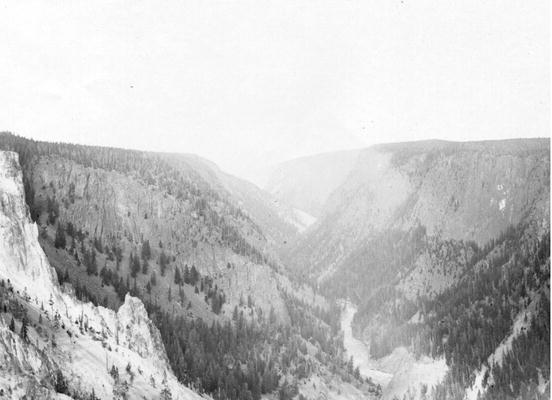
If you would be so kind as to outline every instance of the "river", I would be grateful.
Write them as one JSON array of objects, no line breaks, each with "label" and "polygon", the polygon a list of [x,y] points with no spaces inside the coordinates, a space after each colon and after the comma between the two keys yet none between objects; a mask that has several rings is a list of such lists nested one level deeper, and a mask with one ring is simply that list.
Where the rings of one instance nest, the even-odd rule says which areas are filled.
[{"label": "river", "polygon": [[371,359],[368,346],[364,343],[353,336],[352,331],[352,322],[357,309],[355,305],[349,302],[342,302],[345,306],[341,319],[341,326],[344,336],[344,346],[347,354],[347,358],[353,356],[353,362],[356,368],[358,366],[361,375],[367,378],[371,378],[373,382],[380,384],[382,388],[385,388],[389,383],[393,376],[394,375],[376,369],[375,361]]},{"label": "river", "polygon": [[354,365],[359,367],[360,374],[364,377],[371,378],[373,382],[381,385],[383,392],[383,400],[391,399],[395,397],[402,398],[407,391],[413,391],[415,398],[419,398],[419,389],[421,384],[425,384],[430,388],[442,381],[448,369],[444,358],[435,360],[425,356],[417,359],[404,347],[396,348],[392,353],[377,361],[370,358],[369,346],[354,337],[352,333],[352,322],[357,310],[355,305],[347,301],[342,301],[344,308],[341,318],[341,326],[344,336],[344,346],[348,357],[353,356]]}]

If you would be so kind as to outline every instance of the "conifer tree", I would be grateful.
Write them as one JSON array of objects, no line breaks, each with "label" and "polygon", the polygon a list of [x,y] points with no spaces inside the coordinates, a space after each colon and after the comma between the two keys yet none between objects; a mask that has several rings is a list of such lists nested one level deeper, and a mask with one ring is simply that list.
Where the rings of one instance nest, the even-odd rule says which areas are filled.
[{"label": "conifer tree", "polygon": [[166,385],[162,390],[160,399],[163,400],[172,400],[172,394],[170,390]]},{"label": "conifer tree", "polygon": [[187,264],[186,264],[184,268],[184,274],[183,279],[184,283],[189,284],[191,283],[190,275],[190,271]]},{"label": "conifer tree", "polygon": [[97,268],[96,253],[93,247],[92,249],[91,247],[90,252],[87,252],[88,256],[86,257],[88,261],[87,262],[87,274],[90,275],[97,275],[98,267]]},{"label": "conifer tree", "polygon": [[190,276],[191,284],[194,285],[196,284],[199,279],[199,273],[196,268],[195,265],[192,265],[190,272]]},{"label": "conifer tree", "polygon": [[141,270],[140,261],[139,257],[136,255],[135,257],[131,252],[131,257],[129,261],[129,263],[131,267],[131,276],[135,279],[137,275],[140,271]]},{"label": "conifer tree", "polygon": [[151,256],[151,250],[149,242],[149,240],[145,240],[142,245],[141,255],[143,260],[146,261],[150,260]]},{"label": "conifer tree", "polygon": [[144,260],[142,264],[142,274],[146,275],[147,274],[149,269],[149,265],[147,260]]},{"label": "conifer tree", "polygon": [[27,319],[25,316],[22,321],[22,323],[20,331],[20,336],[22,340],[27,341],[28,341],[28,324]]},{"label": "conifer tree", "polygon": [[55,237],[54,246],[57,248],[65,248],[66,244],[66,242],[65,231],[62,223],[58,223]]},{"label": "conifer tree", "polygon": [[159,264],[161,272],[161,276],[165,276],[166,266],[167,268],[168,259],[165,253],[162,251],[159,257]]},{"label": "conifer tree", "polygon": [[176,285],[180,285],[182,282],[182,280],[180,270],[178,266],[177,266],[175,270],[174,281],[174,282]]}]

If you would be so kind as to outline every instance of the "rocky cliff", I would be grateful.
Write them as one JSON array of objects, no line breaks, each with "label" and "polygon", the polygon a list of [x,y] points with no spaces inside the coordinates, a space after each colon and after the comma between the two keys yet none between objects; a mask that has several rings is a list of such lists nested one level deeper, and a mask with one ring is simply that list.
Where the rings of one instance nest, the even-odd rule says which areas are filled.
[{"label": "rocky cliff", "polygon": [[[3,308],[0,314],[0,353],[4,361],[0,389],[14,396],[18,393],[44,398],[59,396],[54,392],[60,388],[59,378],[54,371],[59,370],[66,380],[63,392],[76,398],[92,391],[101,398],[111,397],[117,390],[130,394],[130,398],[140,398],[145,394],[155,396],[165,387],[179,398],[200,398],[195,394],[178,383],[171,372],[159,333],[148,317],[143,305],[139,300],[128,295],[117,313],[107,309],[80,302],[59,287],[56,275],[39,244],[36,224],[32,222],[25,202],[22,175],[17,154],[9,152],[0,152],[0,257],[1,301]],[[27,337],[15,335],[14,331],[21,330],[24,323],[28,326]],[[110,375],[111,367],[115,367],[121,374],[121,378]],[[7,329],[12,316],[16,321],[14,329]],[[122,377],[127,364],[128,377]]]},{"label": "rocky cliff", "polygon": [[[25,199],[38,226],[40,244],[58,273],[58,281],[78,298],[119,311],[115,314],[102,307],[90,307],[76,318],[79,327],[87,328],[102,345],[105,365],[110,365],[114,355],[103,350],[117,344],[117,354],[135,364],[133,357],[147,357],[152,369],[167,364],[162,352],[156,358],[154,349],[162,338],[172,368],[181,381],[220,398],[258,398],[281,391],[286,396],[304,384],[304,378],[323,379],[328,385],[315,384],[298,390],[318,391],[335,398],[343,388],[358,397],[372,398],[379,392],[376,386],[364,381],[343,363],[336,308],[304,284],[288,279],[285,265],[279,261],[279,246],[297,235],[303,227],[294,220],[296,213],[292,208],[280,205],[269,195],[252,185],[225,174],[209,162],[191,155],[176,155],[33,141],[0,132],[0,148],[16,150],[20,157]],[[119,379],[123,368],[125,380],[146,376],[146,366],[140,365],[140,370],[117,366]],[[129,293],[142,299],[161,334],[156,334],[139,303],[132,300]],[[90,365],[90,352],[83,351],[70,358],[74,365]],[[154,376],[152,384],[139,386],[146,394],[159,387],[159,378]],[[110,387],[110,381],[98,376],[102,387]],[[101,340],[105,335],[113,341]]]},{"label": "rocky cliff", "polygon": [[0,198],[1,202],[0,225],[1,238],[0,249],[0,275],[5,279],[9,279],[15,287],[21,291],[25,290],[47,301],[53,285],[57,280],[54,270],[50,268],[47,260],[37,240],[38,236],[37,226],[30,219],[27,206],[24,200],[24,191],[22,183],[22,173],[18,160],[17,154],[10,152],[2,152],[0,159]]},{"label": "rocky cliff", "polygon": [[[291,248],[286,259],[304,279],[317,281],[323,293],[331,298],[348,298],[360,306],[353,322],[353,333],[368,344],[372,365],[379,365],[384,372],[398,373],[383,390],[384,399],[411,394],[415,398],[462,398],[466,395],[474,396],[475,389],[468,393],[466,389],[474,384],[484,398],[547,398],[550,380],[538,371],[549,371],[550,360],[539,349],[549,348],[549,328],[543,321],[549,319],[550,141],[545,139],[457,143],[435,141],[373,146],[360,152],[349,172],[340,181],[328,183],[329,196],[319,196],[324,205],[317,221]],[[424,380],[406,360],[427,357],[427,365],[446,364],[447,368],[429,387],[420,387]],[[490,367],[481,362],[485,359],[500,361]],[[525,331],[519,327],[519,320],[525,320]],[[305,183],[306,192],[312,187]],[[400,351],[408,356],[398,357]]]},{"label": "rocky cliff", "polygon": [[324,271],[334,270],[353,252],[361,248],[368,239],[384,231],[394,230],[405,231],[421,226],[426,230],[427,235],[445,240],[475,241],[480,247],[511,226],[526,221],[534,225],[536,230],[542,233],[549,220],[549,140],[542,140],[467,143],[425,142],[375,146],[360,152],[355,165],[327,199],[319,221],[291,251],[289,259],[301,268],[315,268]]}]

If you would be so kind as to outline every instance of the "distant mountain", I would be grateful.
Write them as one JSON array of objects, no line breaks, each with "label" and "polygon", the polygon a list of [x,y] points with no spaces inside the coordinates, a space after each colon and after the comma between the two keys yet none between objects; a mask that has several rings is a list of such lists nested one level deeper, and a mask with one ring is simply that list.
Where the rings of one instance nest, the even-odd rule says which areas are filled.
[{"label": "distant mountain", "polygon": [[[376,146],[354,153],[355,160],[349,170],[325,189],[329,194],[323,202],[316,225],[303,237],[291,252],[289,259],[305,268],[323,269],[334,266],[355,248],[362,247],[368,237],[379,232],[395,229],[406,231],[422,225],[429,235],[447,239],[473,241],[480,245],[497,236],[511,225],[530,219],[543,226],[548,216],[549,141],[544,139],[494,142],[458,143],[431,141]],[[300,162],[314,173],[322,159],[327,161],[326,169],[331,170],[331,156],[312,157],[312,165],[308,168],[309,158]],[[300,182],[307,192],[312,192],[305,182]],[[341,166],[343,153],[335,158]]]},{"label": "distant mountain", "polygon": [[283,203],[303,211],[315,217],[319,217],[322,212],[326,202],[334,190],[343,182],[354,167],[361,150],[348,150],[294,159],[275,166],[270,173],[265,189]]},{"label": "distant mountain", "polygon": [[[379,145],[354,153],[354,162],[346,164],[343,153],[303,159],[292,164],[308,172],[309,179],[279,178],[289,184],[281,193],[317,193],[317,222],[289,248],[285,259],[304,280],[318,282],[323,293],[331,298],[349,298],[359,305],[354,321],[355,334],[369,342],[372,356],[378,358],[390,356],[403,345],[419,356],[445,357],[450,370],[442,384],[436,388],[435,398],[463,398],[465,388],[475,385],[491,398],[528,393],[545,396],[549,391],[549,361],[536,356],[540,345],[548,346],[547,327],[539,323],[549,305],[550,140],[546,139],[516,140],[462,143],[433,141]],[[525,372],[514,375],[511,363],[489,367],[481,361],[491,356],[515,326],[518,317],[529,321],[531,339],[536,346],[520,357],[518,347],[527,344],[527,338],[518,335],[510,337],[507,352],[522,363]],[[325,171],[332,171],[332,159],[336,162],[337,173],[324,185],[324,173],[316,174],[323,162]],[[475,382],[476,370],[482,369],[487,376],[484,384]],[[541,379],[530,364],[546,372]],[[475,345],[473,341],[483,336],[486,342]],[[513,395],[504,381],[516,386]],[[505,299],[498,313],[495,305]],[[492,379],[502,384],[491,386]]]}]

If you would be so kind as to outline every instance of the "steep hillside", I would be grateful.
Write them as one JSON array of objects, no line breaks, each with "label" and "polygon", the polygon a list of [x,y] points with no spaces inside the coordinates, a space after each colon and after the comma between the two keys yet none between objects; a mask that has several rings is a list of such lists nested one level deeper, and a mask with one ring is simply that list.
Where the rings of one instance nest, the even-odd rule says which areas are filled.
[{"label": "steep hillside", "polygon": [[[279,265],[274,247],[261,228],[224,187],[215,170],[207,170],[205,162],[197,169],[184,158],[176,162],[173,157],[148,153],[32,142],[9,135],[2,135],[0,146],[18,150],[21,156],[28,198],[34,218],[40,222],[42,243],[58,270],[72,279],[76,269],[86,269],[89,277],[81,277],[87,289],[95,287],[94,283],[112,284],[122,302],[125,290],[136,289],[163,306],[173,307],[167,293],[170,287],[178,307],[188,307],[183,297],[192,299],[193,310],[203,317],[209,317],[195,299],[204,295],[195,292],[194,285],[209,297],[208,308],[220,309],[224,304],[218,304],[225,294],[213,292],[216,286],[228,286],[231,280],[238,285],[226,294],[224,311],[231,311],[242,296],[252,295],[256,305],[267,315],[273,307],[281,318],[286,318],[285,309],[277,288]],[[110,305],[117,300],[108,293],[91,293],[101,302],[106,294]],[[252,285],[254,278],[259,293],[246,293],[244,288]],[[55,246],[56,234],[66,236],[64,245]],[[290,230],[275,233],[279,240],[294,231],[283,223]],[[187,277],[192,268],[196,271],[192,280]],[[248,271],[252,268],[257,271],[253,278]],[[119,287],[118,282],[122,278],[125,287]],[[132,281],[125,279],[127,270]],[[180,296],[180,285],[186,295]]]},{"label": "steep hillside", "polygon": [[0,393],[10,398],[62,398],[91,399],[129,396],[133,398],[152,398],[172,394],[173,398],[194,399],[201,397],[178,383],[171,370],[159,332],[150,321],[141,301],[128,295],[117,312],[76,300],[69,287],[65,292],[59,287],[56,276],[39,244],[37,227],[31,220],[25,203],[21,171],[16,153],[0,152],[0,310],[0,356],[3,360],[0,375]]},{"label": "steep hillside", "polygon": [[[549,248],[550,188],[550,140],[536,139],[495,142],[458,143],[434,141],[375,146],[360,152],[353,168],[327,199],[316,224],[291,248],[286,259],[303,279],[317,281],[323,293],[332,298],[349,298],[359,305],[353,326],[355,334],[369,343],[370,352],[375,359],[383,359],[402,346],[417,356],[445,357],[450,370],[441,385],[432,389],[434,398],[462,398],[466,389],[472,385],[483,360],[488,358],[508,335],[518,313],[528,312],[528,320],[536,319],[549,302],[549,257],[544,249]],[[520,386],[521,376],[516,377],[497,366],[489,374],[508,382],[515,382],[511,393],[504,386],[484,391],[490,396],[517,396],[524,391],[544,396],[548,384],[536,387]],[[516,359],[524,365],[535,363],[541,371],[549,371],[549,359],[538,358],[531,352]],[[546,327],[533,327],[527,334],[546,343]],[[535,383],[535,376],[526,366],[525,378]],[[500,296],[508,301],[496,314]],[[480,337],[486,338],[484,343],[474,343]]]},{"label": "steep hillside", "polygon": [[288,259],[304,270],[317,269],[323,273],[337,267],[355,252],[365,247],[366,242],[381,232],[393,231],[406,232],[421,227],[426,231],[425,235],[443,240],[472,241],[481,246],[507,229],[523,220],[530,220],[541,227],[547,224],[549,213],[549,141],[544,140],[467,143],[426,142],[376,146],[362,151],[352,171],[327,200],[318,222],[291,251]]},{"label": "steep hillside", "polygon": [[[277,243],[296,233],[296,228],[278,215],[283,208],[269,203],[270,196],[243,182],[224,174],[207,162],[191,157],[31,141],[4,133],[0,138],[0,147],[17,151],[21,160],[26,199],[39,228],[41,245],[55,269],[60,283],[71,283],[77,298],[116,310],[125,300],[127,293],[142,299],[151,318],[159,330],[172,368],[180,381],[218,399],[260,398],[277,392],[282,399],[297,396],[306,378],[321,379],[327,384],[320,388],[330,399],[343,389],[355,394],[359,398],[373,398],[377,393],[376,386],[354,375],[343,359],[343,346],[339,339],[339,316],[334,307],[309,288],[288,279],[278,256]],[[265,224],[273,225],[269,234],[262,229]]]},{"label": "steep hillside", "polygon": [[219,191],[228,193],[230,197],[236,201],[237,205],[251,215],[252,219],[256,222],[267,236],[271,245],[277,249],[285,242],[296,236],[299,232],[304,230],[308,225],[292,207],[286,205],[265,191],[251,183],[235,177],[222,171],[217,165],[209,161],[193,155],[167,154],[161,156],[179,169],[185,166],[192,168],[200,174],[202,178]]}]

